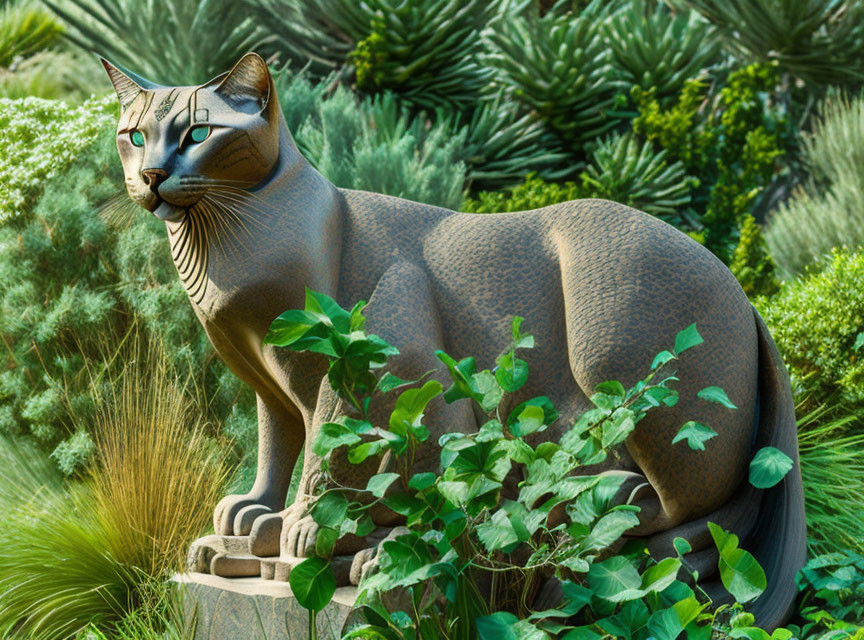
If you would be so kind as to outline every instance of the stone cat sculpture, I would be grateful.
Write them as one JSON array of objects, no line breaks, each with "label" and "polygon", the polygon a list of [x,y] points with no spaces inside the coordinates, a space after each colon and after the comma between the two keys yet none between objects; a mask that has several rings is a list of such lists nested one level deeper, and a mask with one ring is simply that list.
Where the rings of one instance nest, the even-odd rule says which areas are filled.
[{"label": "stone cat sculpture", "polygon": [[[526,357],[533,373],[529,383],[512,398],[513,405],[536,395],[549,395],[562,417],[538,438],[557,439],[589,405],[588,394],[603,380],[633,384],[678,331],[695,322],[706,341],[680,364],[680,403],[649,414],[627,441],[624,456],[607,473],[625,474],[626,497],[641,506],[640,525],[629,534],[643,536],[654,554],[671,554],[674,536],[687,537],[695,550],[689,557],[708,585],[717,580],[717,555],[705,523],[710,520],[734,531],[767,571],[768,589],[756,602],[757,621],[770,627],[784,620],[795,600],[794,576],[805,560],[805,526],[793,404],[786,372],[767,329],[728,269],[705,249],[666,223],[622,205],[597,199],[569,202],[530,212],[489,215],[466,214],[378,194],[335,188],[300,155],[284,120],[267,66],[259,56],[247,53],[233,69],[198,87],[162,87],[103,61],[123,107],[116,135],[128,193],[135,202],[165,221],[172,256],[193,308],[219,355],[257,393],[259,440],[257,479],[249,494],[226,496],[215,509],[214,525],[217,535],[249,536],[248,545],[256,556],[280,556],[284,566],[312,551],[316,526],[304,511],[319,478],[320,462],[306,446],[301,486],[294,504],[284,509],[291,473],[303,445],[312,441],[337,402],[326,381],[324,359],[262,344],[271,321],[284,310],[303,307],[305,286],[328,294],[344,306],[367,299],[368,328],[401,349],[392,372],[405,378],[432,369],[447,383],[436,349],[489,364],[509,342],[511,315],[524,315],[538,346]],[[780,448],[796,463],[781,484],[765,492],[750,487],[746,475],[754,450],[769,445]],[[710,424],[719,434],[702,453],[671,443],[679,427],[688,419]],[[466,403],[431,407],[425,423],[474,430],[479,422]],[[696,391],[710,385],[722,386],[739,409],[734,411],[696,400]],[[375,467],[356,467],[336,457],[332,472],[360,488]],[[336,551],[350,557],[375,541],[351,540]],[[394,514],[378,512],[373,519],[383,529],[399,524]],[[231,561],[213,564],[212,571],[232,574]],[[435,454],[420,463],[435,470]]]}]

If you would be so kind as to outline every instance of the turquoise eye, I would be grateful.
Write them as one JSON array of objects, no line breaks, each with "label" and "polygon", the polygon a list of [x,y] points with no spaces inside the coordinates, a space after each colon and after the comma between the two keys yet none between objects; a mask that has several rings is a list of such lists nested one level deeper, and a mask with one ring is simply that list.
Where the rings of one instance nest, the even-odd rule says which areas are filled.
[{"label": "turquoise eye", "polygon": [[143,135],[138,129],[130,131],[130,139],[133,145],[139,147],[144,146],[144,139]]},{"label": "turquoise eye", "polygon": [[190,133],[190,137],[193,142],[198,143],[202,142],[207,139],[210,133],[210,127],[206,125],[192,127]]}]

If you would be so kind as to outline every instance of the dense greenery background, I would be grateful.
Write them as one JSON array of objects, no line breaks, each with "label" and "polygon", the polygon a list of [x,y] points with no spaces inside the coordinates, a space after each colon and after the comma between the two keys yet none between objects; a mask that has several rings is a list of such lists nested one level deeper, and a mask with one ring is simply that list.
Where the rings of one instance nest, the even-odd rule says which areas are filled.
[{"label": "dense greenery background", "polygon": [[[864,3],[854,0],[616,0],[607,2],[571,0],[195,0],[0,0],[0,100],[0,335],[4,360],[0,368],[1,506],[0,536],[41,541],[0,555],[0,633],[153,637],[171,624],[160,581],[178,561],[165,551],[205,532],[213,492],[250,485],[254,467],[255,399],[215,357],[179,286],[159,222],[126,204],[113,137],[116,105],[95,53],[164,84],[200,83],[228,68],[247,50],[260,51],[272,65],[286,118],[304,154],[336,185],[386,193],[470,212],[519,211],[576,198],[602,197],[633,205],[682,229],[728,264],[768,323],[791,372],[798,408],[811,550],[827,555],[805,581],[801,611],[814,603],[831,613],[817,630],[862,620],[864,521],[858,516],[864,499],[864,257],[858,251],[864,236]],[[172,513],[116,489],[129,472],[148,478],[155,496],[174,491],[162,476],[117,460],[109,435],[124,424],[128,435],[149,427],[195,443],[200,457],[178,462],[222,480]],[[144,363],[165,373],[143,391],[153,400],[119,414],[119,398]],[[126,500],[128,510],[153,513],[144,534],[106,538],[124,512],[93,508]],[[178,539],[177,522],[189,508],[205,515]],[[188,416],[172,415],[157,398],[182,398]],[[44,568],[25,589],[20,580],[33,565]],[[67,596],[89,592],[86,607]]]}]

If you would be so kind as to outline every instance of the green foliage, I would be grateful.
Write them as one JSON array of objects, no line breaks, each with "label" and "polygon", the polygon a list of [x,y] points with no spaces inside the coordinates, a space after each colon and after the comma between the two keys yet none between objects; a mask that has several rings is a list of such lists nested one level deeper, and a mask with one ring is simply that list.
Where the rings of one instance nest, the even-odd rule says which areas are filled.
[{"label": "green foliage", "polygon": [[515,101],[501,90],[494,97],[479,101],[470,118],[455,116],[444,108],[437,112],[437,119],[448,121],[454,130],[460,129],[465,141],[457,155],[466,164],[468,186],[477,189],[490,189],[513,185],[522,180],[527,173],[535,173],[545,179],[558,179],[572,174],[571,157],[562,147],[557,136],[551,132],[538,116]]},{"label": "green foliage", "polygon": [[[566,638],[625,634],[638,640],[649,637],[674,639],[686,629],[691,634],[730,629],[707,609],[712,602],[677,578],[680,572],[692,574],[683,555],[691,550],[686,540],[676,540],[677,557],[654,561],[638,541],[609,557],[610,550],[627,530],[639,524],[638,507],[615,502],[622,478],[610,475],[575,475],[578,467],[600,463],[625,441],[649,410],[677,404],[675,366],[683,353],[703,342],[694,324],[676,335],[674,350],[657,354],[648,376],[629,389],[617,382],[602,383],[590,398],[594,407],[583,414],[558,442],[545,442],[533,448],[524,438],[553,424],[559,417],[548,397],[533,398],[502,415],[502,399],[525,385],[529,367],[517,354],[534,346],[534,338],[522,330],[522,318],[513,318],[511,344],[496,358],[496,371],[478,370],[475,358],[454,359],[442,351],[436,352],[454,381],[447,391],[435,380],[399,393],[387,426],[372,426],[369,405],[406,383],[385,372],[377,377],[379,393],[359,402],[345,377],[330,386],[361,418],[342,416],[324,426],[314,448],[324,458],[322,483],[310,513],[320,529],[316,554],[291,572],[292,587],[310,611],[310,631],[314,634],[314,615],[333,595],[333,575],[328,563],[338,536],[370,530],[368,509],[379,503],[405,517],[407,526],[384,541],[378,551],[376,571],[363,576],[359,605],[367,621],[348,633],[347,638],[481,637]],[[286,311],[273,326],[270,335],[291,348],[326,354],[332,367],[355,358],[350,348],[334,348],[373,339],[363,333],[360,302],[350,313],[322,294],[309,292],[305,311]],[[415,449],[431,435],[423,420],[429,405],[441,395],[449,403],[467,399],[487,420],[476,433],[447,432],[439,438],[441,473],[414,473]],[[712,524],[724,585],[744,602],[757,597],[765,589],[765,574],[750,554],[739,548],[736,536]],[[352,463],[387,454],[392,471],[376,474],[360,492],[328,481],[329,456],[344,446]],[[554,575],[560,582],[564,599],[553,610],[533,611],[530,606],[533,590]],[[762,632],[734,605],[732,627],[744,635]],[[502,498],[504,478],[514,472],[524,479],[515,500]],[[735,408],[721,388],[711,386],[698,393],[701,399]],[[406,593],[415,604],[407,611],[385,603],[382,593]],[[479,596],[485,573],[493,577],[489,600]],[[589,615],[578,628],[571,620],[580,612]],[[366,492],[369,499],[354,500]]]},{"label": "green foliage", "polygon": [[[619,121],[613,113],[622,84],[614,79],[610,50],[602,36],[603,22],[598,16],[598,9],[586,9],[576,16],[565,13],[550,12],[542,17],[531,15],[512,15],[501,18],[484,32],[490,49],[485,61],[499,72],[496,80],[513,92],[516,97],[534,110],[577,149],[614,127]],[[591,6],[600,6],[595,1]]]},{"label": "green foliage", "polygon": [[632,94],[641,114],[633,123],[634,131],[660,144],[669,154],[671,160],[681,160],[688,172],[700,177],[700,185],[693,197],[694,209],[702,214],[698,228],[706,245],[725,262],[730,262],[737,242],[738,229],[745,215],[752,213],[762,190],[775,176],[777,160],[791,147],[789,124],[782,107],[772,97],[778,82],[776,66],[752,65],[730,73],[723,86],[714,96],[706,96],[706,86],[699,80],[688,81],[677,103],[668,109],[662,108],[652,93],[635,87]]},{"label": "green foliage", "polygon": [[761,227],[751,215],[746,214],[741,221],[739,229],[739,242],[733,254],[730,269],[738,280],[746,294],[750,297],[754,297],[758,295],[770,295],[775,294],[779,287],[774,260],[769,252]]},{"label": "green foliage", "polygon": [[45,0],[46,4],[68,25],[66,37],[85,50],[105,57],[132,70],[151,81],[171,86],[199,84],[231,68],[241,55],[255,48],[261,42],[255,24],[232,0],[193,0],[180,3],[169,0]]},{"label": "green foliage", "polygon": [[607,199],[634,207],[671,222],[676,222],[683,227],[678,211],[689,203],[691,190],[698,185],[698,180],[686,175],[684,165],[679,161],[666,163],[666,151],[655,152],[651,142],[640,143],[633,134],[611,136],[601,141],[593,153],[593,161],[582,175],[583,190],[591,197]]},{"label": "green foliage", "polygon": [[11,66],[16,58],[24,58],[49,47],[59,38],[63,31],[62,25],[47,11],[34,0],[19,0],[0,5],[0,68]]},{"label": "green foliage", "polygon": [[[10,218],[0,228],[0,331],[7,355],[0,376],[0,428],[6,434],[32,434],[49,451],[78,430],[93,432],[90,418],[97,401],[88,380],[101,375],[113,347],[136,323],[147,335],[157,336],[171,352],[180,375],[195,373],[202,386],[202,411],[231,432],[255,419],[254,395],[215,358],[179,282],[164,239],[164,226],[146,211],[132,207],[134,224],[125,229],[109,229],[99,212],[105,202],[127,202],[114,143],[114,99],[89,102],[78,108],[40,100],[7,101],[8,109],[0,109],[0,119],[7,124],[0,131],[6,162],[0,170],[8,173],[7,185],[12,187],[8,208]],[[71,442],[59,449],[55,459],[70,471],[72,462],[84,460]],[[247,444],[248,466],[254,466],[254,447]]]},{"label": "green foliage", "polygon": [[462,135],[456,134],[443,122],[432,124],[423,116],[411,117],[407,110],[399,106],[394,95],[389,93],[359,101],[347,90],[339,86],[329,98],[317,100],[322,95],[304,76],[291,76],[286,73],[278,81],[280,99],[288,121],[296,123],[294,130],[297,143],[308,159],[331,181],[339,187],[372,191],[451,208],[458,208],[462,201],[462,189],[465,178],[465,166],[457,160],[462,143]]},{"label": "green foliage", "polygon": [[849,548],[859,553],[864,553],[864,522],[860,517],[860,498],[864,493],[864,463],[860,454],[864,447],[864,434],[860,430],[860,419],[850,413],[832,416],[843,408],[826,405],[802,417],[799,421],[799,450],[805,497],[809,547],[812,553],[830,553]]},{"label": "green foliage", "polygon": [[854,412],[860,411],[864,397],[864,361],[861,350],[862,336],[864,329],[864,291],[860,285],[864,272],[864,254],[853,254],[843,250],[835,250],[821,271],[813,271],[796,280],[784,283],[778,293],[770,298],[759,298],[754,302],[765,320],[792,375],[797,397],[802,399],[804,411],[810,411],[839,392],[841,397],[831,403],[839,407],[848,407]]},{"label": "green foliage", "polygon": [[385,88],[393,91],[412,104],[426,108],[444,105],[451,109],[463,109],[474,103],[489,80],[490,70],[481,65],[477,58],[481,48],[480,30],[497,8],[497,3],[484,0],[374,0],[360,5],[368,13],[371,30],[349,55],[349,60],[355,65],[358,90],[374,92]]},{"label": "green foliage", "polygon": [[70,166],[93,141],[99,132],[111,129],[116,118],[116,98],[93,98],[79,106],[33,98],[14,101],[0,98],[0,145],[4,161],[0,166],[0,183],[5,187],[0,193],[0,223],[21,214],[45,186],[46,182]]},{"label": "green foliage", "polygon": [[111,91],[111,85],[104,70],[97,60],[77,52],[46,50],[22,60],[17,60],[7,69],[0,69],[0,98],[21,99],[29,96],[47,99],[58,99],[83,101],[93,94],[101,95]]},{"label": "green foliage", "polygon": [[653,88],[660,102],[678,95],[686,80],[695,76],[717,60],[720,44],[712,27],[694,11],[671,12],[666,5],[631,1],[628,6],[609,20],[606,27],[606,34],[613,53],[613,61],[620,77],[630,86],[639,85],[645,92]]},{"label": "green foliage", "polygon": [[0,530],[4,543],[0,556],[0,589],[4,593],[0,616],[0,636],[15,630],[19,637],[55,639],[68,637],[93,626],[104,632],[116,624],[128,633],[164,592],[163,581],[180,566],[185,548],[209,526],[210,508],[221,493],[227,471],[222,453],[216,449],[184,396],[182,381],[170,375],[166,355],[155,347],[145,352],[126,349],[118,358],[94,430],[96,463],[86,483],[62,483],[42,453],[0,437],[0,507],[5,515]]},{"label": "green foliage", "polygon": [[374,93],[387,89],[398,94],[412,105],[423,107],[447,106],[461,110],[474,103],[489,80],[490,72],[476,60],[481,48],[479,31],[496,10],[499,3],[479,0],[376,0],[360,3],[349,0],[247,0],[247,8],[259,17],[258,22],[269,36],[279,44],[275,48],[299,66],[309,65],[311,73],[322,74],[341,68],[348,74],[353,66],[358,90]]},{"label": "green foliage", "polygon": [[55,459],[58,467],[64,474],[68,476],[88,467],[95,449],[95,444],[90,434],[84,430],[79,430],[66,440],[60,443],[50,455]]},{"label": "green foliage", "polygon": [[775,211],[770,219],[766,236],[773,255],[785,272],[793,275],[801,272],[806,265],[824,256],[834,246],[847,246],[854,250],[864,242],[862,231],[864,227],[864,140],[864,97],[850,99],[844,95],[832,95],[820,104],[812,133],[804,138],[804,161],[811,171],[811,179]]},{"label": "green foliage", "polygon": [[700,12],[723,32],[725,44],[744,61],[776,62],[781,70],[815,84],[858,83],[864,79],[864,6],[853,0],[675,0],[674,4],[686,5]]},{"label": "green foliage", "polygon": [[[808,589],[802,613],[807,614],[817,608],[837,620],[851,623],[864,624],[864,556],[851,551],[839,551],[812,558],[800,572],[798,578],[800,589]],[[853,626],[845,628],[852,633],[856,630]],[[811,603],[816,606],[805,607]],[[842,625],[837,626],[842,629]]]},{"label": "green foliage", "polygon": [[472,213],[486,213],[526,211],[581,198],[584,194],[579,185],[573,182],[568,182],[564,184],[550,183],[545,182],[540,176],[530,172],[523,183],[505,191],[483,191],[479,193],[476,199],[466,199],[461,210]]},{"label": "green foliage", "polygon": [[468,199],[462,209],[468,212],[504,212],[529,210],[580,198],[603,198],[638,208],[664,219],[681,223],[676,210],[689,202],[689,192],[699,182],[685,175],[682,163],[678,161],[670,165],[665,160],[666,152],[655,153],[650,142],[639,143],[632,134],[616,134],[600,142],[594,152],[592,162],[580,176],[580,182],[548,183],[535,174],[529,174],[524,183],[504,192],[480,192],[476,199]]}]

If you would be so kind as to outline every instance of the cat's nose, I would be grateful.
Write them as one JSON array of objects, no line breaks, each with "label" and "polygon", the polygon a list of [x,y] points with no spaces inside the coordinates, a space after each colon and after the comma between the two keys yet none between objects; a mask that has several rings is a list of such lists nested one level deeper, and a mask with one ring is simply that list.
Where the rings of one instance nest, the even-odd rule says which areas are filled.
[{"label": "cat's nose", "polygon": [[146,169],[141,171],[145,184],[147,184],[153,192],[158,194],[158,186],[168,178],[167,172],[162,169],[154,168]]}]

